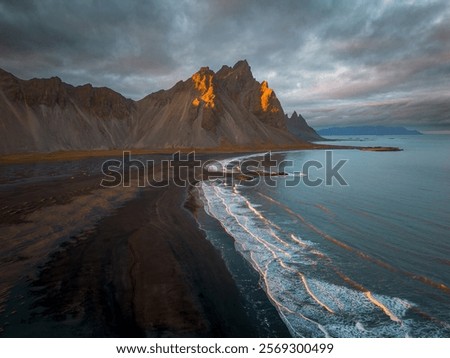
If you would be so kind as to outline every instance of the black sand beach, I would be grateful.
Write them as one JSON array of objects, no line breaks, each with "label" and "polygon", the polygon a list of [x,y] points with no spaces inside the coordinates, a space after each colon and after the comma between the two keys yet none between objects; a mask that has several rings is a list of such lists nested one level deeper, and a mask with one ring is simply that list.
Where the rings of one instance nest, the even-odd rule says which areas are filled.
[{"label": "black sand beach", "polygon": [[[188,188],[171,185],[161,188],[119,188],[120,195],[115,208],[104,209],[102,200],[111,200],[103,194],[117,189],[99,188],[101,176],[80,176],[64,179],[48,180],[41,183],[27,183],[4,186],[1,191],[1,209],[0,238],[3,242],[1,265],[0,336],[7,337],[248,337],[264,335],[253,311],[244,308],[244,300],[219,253],[209,242],[195,220],[192,211],[200,209],[194,197],[187,195]],[[42,225],[50,225],[49,231],[62,233],[53,237],[36,229]],[[78,233],[63,230],[57,226],[62,225],[80,225]],[[280,319],[277,336],[290,336]],[[83,211],[97,206],[103,210],[102,215],[89,211],[78,217]],[[85,217],[100,218],[84,228]],[[67,222],[65,215],[71,215],[77,223]],[[266,308],[275,311],[267,299]],[[87,200],[80,203],[80,197]]]}]

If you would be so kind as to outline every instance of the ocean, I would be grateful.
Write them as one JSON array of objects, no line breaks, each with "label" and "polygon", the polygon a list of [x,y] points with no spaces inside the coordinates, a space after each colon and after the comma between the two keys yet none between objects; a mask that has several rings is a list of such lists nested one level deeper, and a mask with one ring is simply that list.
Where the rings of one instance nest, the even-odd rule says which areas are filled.
[{"label": "ocean", "polygon": [[[368,146],[395,146],[404,149],[398,152],[373,152],[353,150],[332,150],[332,165],[345,160],[339,172],[345,183],[333,179],[315,186],[306,185],[304,179],[325,179],[326,150],[310,150],[273,153],[273,158],[279,161],[292,161],[293,165],[276,169],[287,174],[272,177],[276,185],[268,185],[263,178],[231,182],[216,180],[204,181],[198,185],[207,215],[200,217],[200,222],[209,239],[221,252],[239,287],[250,302],[258,300],[255,289],[242,271],[250,270],[258,277],[258,284],[273,305],[292,335],[296,337],[450,337],[450,136],[442,135],[400,136],[369,136],[349,139],[334,137],[336,144]],[[244,157],[229,159],[221,163],[231,171]],[[261,324],[270,328],[270,318],[261,310]],[[308,177],[305,172],[304,163],[314,163]],[[217,230],[211,221],[219,224],[225,230]],[[237,254],[244,259],[240,261],[232,257]],[[253,302],[253,309],[258,311],[258,303]],[[262,159],[262,153],[253,159]],[[318,163],[324,167],[317,170]]]}]

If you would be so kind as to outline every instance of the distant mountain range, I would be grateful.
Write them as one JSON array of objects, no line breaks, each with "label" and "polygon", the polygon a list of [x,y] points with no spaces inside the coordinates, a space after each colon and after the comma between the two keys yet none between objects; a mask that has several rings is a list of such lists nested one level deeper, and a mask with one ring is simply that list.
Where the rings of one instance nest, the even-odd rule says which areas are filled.
[{"label": "distant mountain range", "polygon": [[79,150],[141,148],[145,149],[186,148],[210,148],[239,150],[239,148],[277,148],[300,145],[308,141],[320,138],[314,130],[307,125],[305,120],[295,112],[291,117],[286,116],[277,97],[266,81],[260,83],[254,79],[246,60],[237,62],[233,67],[224,66],[216,73],[204,66],[188,79],[177,83],[171,89],[155,92],[138,101],[133,101],[108,88],[96,88],[88,84],[76,87],[63,82],[59,78],[22,80],[7,72],[0,69],[0,153],[37,152],[48,152],[64,150]]},{"label": "distant mountain range", "polygon": [[322,136],[345,135],[359,136],[362,135],[419,135],[423,134],[416,130],[410,130],[403,127],[376,126],[350,126],[348,127],[333,127],[325,129],[318,130],[317,133]]}]

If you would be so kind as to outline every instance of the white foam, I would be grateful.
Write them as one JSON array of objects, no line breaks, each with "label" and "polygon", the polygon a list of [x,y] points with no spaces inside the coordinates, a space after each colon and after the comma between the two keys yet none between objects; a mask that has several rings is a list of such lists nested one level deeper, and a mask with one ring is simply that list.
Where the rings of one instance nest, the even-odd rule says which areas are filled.
[{"label": "white foam", "polygon": [[355,325],[356,328],[361,331],[366,332],[368,331],[366,330],[361,322],[357,321]]},{"label": "white foam", "polygon": [[292,334],[296,336],[327,337],[404,337],[409,334],[411,322],[404,319],[408,309],[414,305],[402,299],[373,293],[360,291],[318,279],[316,266],[322,263],[330,264],[331,259],[315,244],[269,220],[259,206],[252,203],[238,191],[230,187],[218,186],[203,181],[200,185],[207,213],[217,219],[228,233],[235,238],[235,248],[246,258],[261,276],[264,288],[269,298],[275,306]]}]

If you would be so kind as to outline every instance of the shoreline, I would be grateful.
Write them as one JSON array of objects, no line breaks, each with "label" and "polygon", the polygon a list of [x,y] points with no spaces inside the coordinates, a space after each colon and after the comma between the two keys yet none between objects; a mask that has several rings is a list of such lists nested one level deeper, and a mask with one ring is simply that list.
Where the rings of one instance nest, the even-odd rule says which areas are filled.
[{"label": "shoreline", "polygon": [[244,304],[245,310],[248,311],[260,338],[291,338],[292,336],[286,323],[282,318],[279,311],[267,295],[267,293],[261,285],[261,277],[259,273],[236,248],[236,239],[228,233],[219,221],[208,213],[204,202],[202,190],[195,186],[191,186],[188,192],[188,198],[185,205],[194,215],[199,227],[205,234],[205,239],[212,244],[221,257],[239,290],[244,299]]},{"label": "shoreline", "polygon": [[[148,187],[140,190],[137,197],[131,199],[97,222],[94,228],[86,228],[78,236],[62,238],[57,247],[50,247],[40,266],[22,266],[21,260],[33,262],[33,258],[16,253],[18,260],[1,264],[2,270],[18,275],[12,287],[5,287],[8,291],[0,317],[0,336],[8,337],[257,337],[261,335],[256,320],[244,307],[244,299],[218,250],[211,243],[195,218],[195,207],[189,208],[188,188],[171,185],[165,188]],[[46,183],[27,183],[19,186],[21,194],[18,199],[8,190],[0,191],[0,198],[8,200],[8,207],[26,205],[28,210],[25,214],[19,210],[0,226],[0,231],[11,227],[20,230],[22,223],[29,219],[29,213],[40,212],[44,209],[72,204],[80,196],[89,198],[92,189],[98,189],[99,177],[90,177],[84,181],[76,179],[71,181],[53,180]],[[58,197],[66,193],[70,193],[62,203],[51,202],[42,208],[37,203],[47,203],[46,198]],[[288,331],[281,328],[275,336],[289,337]]]},{"label": "shoreline", "polygon": [[16,164],[20,164],[36,162],[61,161],[71,161],[91,158],[112,157],[122,156],[124,152],[131,152],[132,155],[148,155],[173,154],[179,151],[184,154],[194,152],[200,154],[224,154],[247,153],[256,153],[262,151],[285,151],[308,150],[325,150],[329,149],[344,150],[355,150],[376,151],[380,152],[385,151],[402,151],[397,147],[376,147],[346,146],[322,144],[306,143],[304,145],[274,146],[230,147],[208,148],[177,148],[155,149],[135,149],[129,148],[109,150],[87,150],[63,151],[43,153],[31,152],[4,154],[0,154],[0,165]]},{"label": "shoreline", "polygon": [[[37,277],[26,289],[26,303],[30,308],[30,312],[22,312],[16,307],[24,301],[7,306],[6,313],[17,312],[15,322],[24,321],[35,322],[27,328],[19,322],[11,331],[8,327],[2,335],[4,315],[0,312],[0,336],[20,337],[23,328],[26,336],[35,337],[65,336],[70,337],[88,337],[260,337],[258,322],[253,313],[248,311],[242,293],[224,257],[209,239],[196,217],[199,207],[188,187],[179,187],[172,184],[167,187],[147,187],[141,190],[139,196],[126,203],[109,215],[97,222],[95,230],[87,233],[82,240],[62,244],[60,248],[49,257],[41,268],[29,275]],[[43,194],[35,189],[55,182],[52,178],[48,183],[19,185],[20,191],[24,187],[30,190],[22,192],[19,200],[27,200],[34,196],[38,199],[44,194],[54,197],[70,191],[75,198],[88,192],[85,185],[78,179],[68,183],[61,179],[61,188],[48,188]],[[286,324],[277,315],[275,326],[278,331],[271,336],[290,337]],[[241,150],[230,153],[204,154],[204,159],[222,158],[234,159],[230,154],[245,154]],[[91,190],[93,182],[100,183],[100,176],[83,179],[89,181]],[[264,296],[262,300],[276,312],[268,297]],[[43,333],[35,327],[48,326],[48,330]],[[13,215],[12,221],[22,222],[19,215]],[[192,167],[187,169],[189,175],[196,174]],[[37,308],[42,309],[44,315],[36,313]],[[16,200],[9,192],[11,203]],[[77,191],[70,190],[76,185]]]}]

